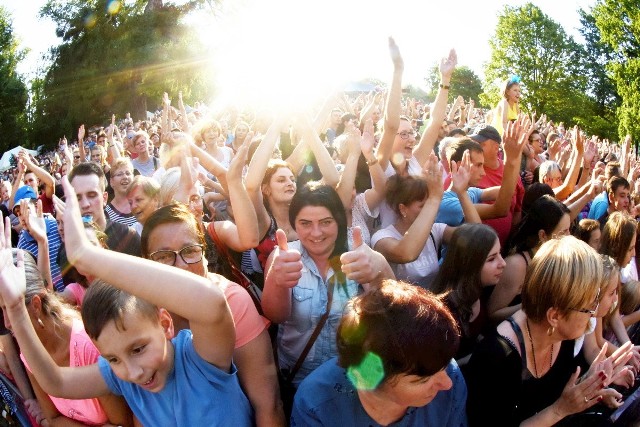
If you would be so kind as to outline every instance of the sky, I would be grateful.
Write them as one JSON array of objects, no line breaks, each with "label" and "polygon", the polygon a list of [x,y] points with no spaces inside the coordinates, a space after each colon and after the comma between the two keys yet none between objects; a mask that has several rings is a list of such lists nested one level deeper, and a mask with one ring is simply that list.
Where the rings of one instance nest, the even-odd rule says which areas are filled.
[{"label": "sky", "polygon": [[[393,36],[401,51],[405,64],[403,82],[420,86],[431,67],[452,48],[456,48],[459,65],[466,65],[482,77],[483,64],[490,58],[489,40],[495,29],[498,14],[506,4],[516,6],[524,4],[525,0],[514,0],[508,3],[497,0],[442,2],[406,0],[372,2],[368,0],[325,0],[316,2],[295,0],[226,0],[216,18],[195,16],[188,21],[197,28],[203,40],[210,46],[218,64],[217,81],[225,87],[244,88],[246,96],[282,96],[281,86],[287,85],[303,93],[312,81],[317,90],[325,90],[343,79],[378,78],[388,82],[392,69],[387,47],[389,36]],[[13,15],[13,28],[23,47],[31,49],[27,58],[18,69],[29,78],[42,63],[39,58],[53,44],[58,43],[53,22],[37,19],[38,10],[46,0],[0,0],[0,4]],[[590,9],[596,0],[533,0],[543,12],[562,25],[566,32],[580,41],[578,8]]]}]

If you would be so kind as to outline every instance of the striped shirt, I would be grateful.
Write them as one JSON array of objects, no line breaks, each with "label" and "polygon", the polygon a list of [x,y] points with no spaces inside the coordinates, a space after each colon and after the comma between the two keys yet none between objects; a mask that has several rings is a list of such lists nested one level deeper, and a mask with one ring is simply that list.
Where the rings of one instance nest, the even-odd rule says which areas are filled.
[{"label": "striped shirt", "polygon": [[[58,231],[56,220],[49,214],[45,214],[44,218],[46,226],[49,250],[49,257],[50,267],[54,290],[61,292],[65,288],[62,280],[61,271],[56,261],[61,244],[61,240]],[[38,256],[38,245],[34,238],[26,230],[22,230],[19,237],[18,248],[31,253],[36,261]]]},{"label": "striped shirt", "polygon": [[107,216],[111,221],[127,225],[128,226],[132,226],[138,221],[131,213],[127,214],[122,213],[115,208],[111,203],[106,205],[104,211]]}]

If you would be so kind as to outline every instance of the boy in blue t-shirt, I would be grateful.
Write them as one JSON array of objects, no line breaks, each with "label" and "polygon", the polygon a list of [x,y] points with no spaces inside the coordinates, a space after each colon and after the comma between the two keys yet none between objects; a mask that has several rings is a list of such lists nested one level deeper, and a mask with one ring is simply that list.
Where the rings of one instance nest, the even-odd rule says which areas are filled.
[{"label": "boy in blue t-shirt", "polygon": [[[0,270],[0,303],[9,320],[20,347],[40,385],[48,394],[70,399],[82,399],[96,397],[112,392],[123,395],[138,419],[145,425],[198,425],[243,426],[252,424],[252,409],[240,387],[232,360],[235,337],[234,323],[222,291],[211,280],[168,266],[93,246],[87,239],[83,228],[76,194],[65,177],[63,181],[67,204],[57,203],[57,212],[64,212],[65,237],[68,257],[79,271],[109,282],[112,286],[102,283],[92,284],[83,302],[83,318],[86,330],[102,354],[98,364],[84,367],[61,368],[55,364],[36,335],[24,303],[25,277],[22,253],[18,255],[17,268],[13,263],[8,224],[0,227]],[[168,310],[189,320],[191,330],[184,330],[174,338],[171,317]]]}]

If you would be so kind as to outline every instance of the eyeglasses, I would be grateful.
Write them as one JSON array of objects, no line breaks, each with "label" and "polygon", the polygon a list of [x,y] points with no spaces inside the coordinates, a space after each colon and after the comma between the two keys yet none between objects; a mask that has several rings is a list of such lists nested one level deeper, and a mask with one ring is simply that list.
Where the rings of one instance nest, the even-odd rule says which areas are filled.
[{"label": "eyeglasses", "polygon": [[573,308],[570,310],[576,311],[582,313],[588,314],[591,316],[595,316],[599,307],[599,303],[600,303],[599,299],[600,295],[600,289],[598,289],[595,301],[594,300],[595,307],[591,309],[579,309]]},{"label": "eyeglasses", "polygon": [[396,134],[402,138],[400,139],[407,139],[411,136],[412,137],[414,137],[418,134],[414,131],[408,132],[409,131],[404,131]]},{"label": "eyeglasses", "polygon": [[130,177],[134,174],[133,173],[129,171],[124,171],[126,172],[119,172],[113,175],[113,177],[118,178],[120,178],[124,176],[129,177]]},{"label": "eyeglasses", "polygon": [[196,244],[187,246],[178,251],[164,250],[154,252],[149,255],[149,259],[166,265],[175,266],[178,254],[185,264],[194,264],[200,262],[203,256],[203,245],[199,244]]}]

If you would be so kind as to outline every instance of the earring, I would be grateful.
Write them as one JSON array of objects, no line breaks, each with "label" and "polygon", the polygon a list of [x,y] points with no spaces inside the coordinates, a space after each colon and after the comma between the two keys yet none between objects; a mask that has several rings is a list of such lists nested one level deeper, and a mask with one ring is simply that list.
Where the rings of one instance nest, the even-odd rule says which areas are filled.
[{"label": "earring", "polygon": [[40,318],[37,318],[37,322],[40,327],[42,328],[46,327],[45,326],[43,322]]},{"label": "earring", "polygon": [[551,326],[547,329],[547,335],[550,336],[555,332],[555,327]]}]

